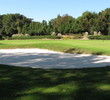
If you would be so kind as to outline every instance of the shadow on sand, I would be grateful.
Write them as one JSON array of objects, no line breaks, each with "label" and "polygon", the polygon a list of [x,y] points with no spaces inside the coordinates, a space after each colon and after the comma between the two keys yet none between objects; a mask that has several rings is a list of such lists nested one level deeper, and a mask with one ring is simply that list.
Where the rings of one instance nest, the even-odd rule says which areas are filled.
[{"label": "shadow on sand", "polygon": [[109,58],[106,56],[89,55],[79,54],[68,54],[46,53],[33,53],[35,54],[31,53],[1,53],[0,56],[0,64],[4,64],[18,66],[26,67],[39,68],[48,69],[61,68],[61,69],[65,68],[69,69],[67,68],[84,68],[99,67],[110,66],[110,55]]}]

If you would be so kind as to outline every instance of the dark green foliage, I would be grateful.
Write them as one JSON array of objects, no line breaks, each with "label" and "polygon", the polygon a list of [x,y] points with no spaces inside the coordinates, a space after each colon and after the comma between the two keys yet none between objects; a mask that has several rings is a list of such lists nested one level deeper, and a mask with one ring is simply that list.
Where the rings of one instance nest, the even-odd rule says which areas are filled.
[{"label": "dark green foliage", "polygon": [[[97,16],[97,14],[96,13],[92,13],[92,12],[87,11],[85,12],[84,12],[82,16],[78,18],[80,26],[83,32],[87,32],[91,33],[91,32],[96,30],[92,29],[94,30],[90,29],[95,25],[94,22],[95,24],[95,19]],[[80,29],[80,31],[81,31],[81,30]]]},{"label": "dark green foliage", "polygon": [[99,40],[110,40],[110,36],[109,35],[107,36],[91,36],[87,37],[90,39]]},{"label": "dark green foliage", "polygon": [[13,34],[29,34],[31,36],[47,35],[51,35],[52,32],[64,34],[68,34],[70,33],[75,34],[73,33],[77,34],[85,32],[87,32],[92,35],[93,35],[94,31],[99,32],[99,30],[102,34],[103,35],[110,35],[110,8],[105,9],[105,10],[98,13],[92,12],[87,11],[82,14],[83,15],[77,18],[76,19],[71,16],[67,14],[66,14],[62,16],[58,15],[57,18],[55,18],[51,20],[48,22],[44,20],[41,22],[36,22],[31,19],[19,14],[12,14],[0,15],[0,35],[3,37],[12,37]]},{"label": "dark green foliage", "polygon": [[6,38],[6,36],[10,37],[14,34],[21,34],[22,33],[22,29],[25,24],[28,25],[32,22],[32,20],[28,18],[25,17],[25,16],[18,14],[8,14],[6,15],[2,15],[0,19],[0,25],[1,23],[0,31],[0,35],[1,33],[3,37],[4,35]]},{"label": "dark green foliage", "polygon": [[73,20],[75,20],[73,17],[66,14],[67,15],[61,16],[60,15],[58,16],[57,17],[54,22],[54,26],[53,26],[56,32],[64,34],[66,33],[70,33],[71,29],[71,27]]},{"label": "dark green foliage", "polygon": [[2,40],[2,35],[0,35],[0,40]]},{"label": "dark green foliage", "polygon": [[110,19],[110,8],[106,8],[108,9],[103,10],[105,11],[99,12],[98,16],[96,20],[97,24],[96,22],[96,30],[98,31],[102,31],[100,32],[104,35],[108,35],[109,33]]}]

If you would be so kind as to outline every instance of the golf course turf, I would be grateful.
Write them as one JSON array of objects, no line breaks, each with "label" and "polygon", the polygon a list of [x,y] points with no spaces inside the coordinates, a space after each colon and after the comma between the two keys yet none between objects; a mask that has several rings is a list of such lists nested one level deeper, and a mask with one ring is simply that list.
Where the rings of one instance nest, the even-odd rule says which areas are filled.
[{"label": "golf course turf", "polygon": [[[4,65],[0,65],[0,100],[110,100],[110,67],[91,68],[75,69],[40,69],[34,68],[36,69],[25,67],[19,67]],[[46,49],[70,53],[89,53],[101,55],[110,55],[110,41],[108,40],[105,41],[101,40],[45,40],[47,39],[42,40],[38,40],[34,39],[36,40],[6,40],[0,41],[0,49],[4,49],[25,48],[37,48]]]},{"label": "golf course turf", "polygon": [[39,69],[25,68],[10,66],[0,65],[0,100],[110,100],[110,67],[101,68],[73,69]]},{"label": "golf course turf", "polygon": [[29,40],[6,40],[0,41],[0,49],[4,49],[19,48],[36,48],[47,49],[51,50],[64,52],[69,53],[88,53],[100,55],[110,55],[110,40],[54,40],[40,39],[42,40],[38,39],[31,39]]}]

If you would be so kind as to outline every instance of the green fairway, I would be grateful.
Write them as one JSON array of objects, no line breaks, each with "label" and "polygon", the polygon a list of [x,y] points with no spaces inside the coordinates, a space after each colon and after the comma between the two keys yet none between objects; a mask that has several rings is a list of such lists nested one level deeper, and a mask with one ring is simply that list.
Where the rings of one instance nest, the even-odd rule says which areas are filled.
[{"label": "green fairway", "polygon": [[47,49],[51,50],[64,52],[75,53],[85,53],[100,54],[110,55],[110,40],[104,40],[106,41],[100,40],[49,40],[43,39],[45,40],[41,39],[41,40],[34,39],[32,40],[6,40],[0,41],[0,49],[1,49],[5,48],[3,49],[16,48],[38,48]]},{"label": "green fairway", "polygon": [[10,66],[0,65],[0,100],[110,100],[110,67],[101,68],[81,69],[50,69],[52,70],[46,69],[38,69],[26,68],[16,67]]}]

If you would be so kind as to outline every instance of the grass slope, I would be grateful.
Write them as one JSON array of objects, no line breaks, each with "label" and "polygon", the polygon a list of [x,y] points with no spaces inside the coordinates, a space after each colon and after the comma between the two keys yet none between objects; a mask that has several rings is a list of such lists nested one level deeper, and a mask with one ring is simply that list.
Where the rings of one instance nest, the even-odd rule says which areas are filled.
[{"label": "grass slope", "polygon": [[8,48],[6,49],[13,48],[37,48],[48,49],[58,51],[72,53],[85,53],[100,54],[110,55],[110,40],[102,41],[104,40],[38,40],[40,39],[36,40],[34,39],[32,40],[10,40],[0,41],[0,49],[1,49],[5,48],[4,49]]},{"label": "grass slope", "polygon": [[0,100],[110,100],[110,67],[101,68],[81,69],[50,69],[52,70],[46,69],[38,69],[26,68],[16,67],[10,66],[0,65]]}]

